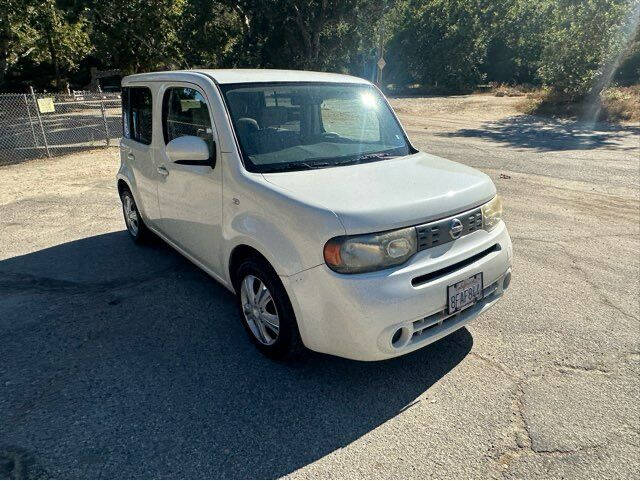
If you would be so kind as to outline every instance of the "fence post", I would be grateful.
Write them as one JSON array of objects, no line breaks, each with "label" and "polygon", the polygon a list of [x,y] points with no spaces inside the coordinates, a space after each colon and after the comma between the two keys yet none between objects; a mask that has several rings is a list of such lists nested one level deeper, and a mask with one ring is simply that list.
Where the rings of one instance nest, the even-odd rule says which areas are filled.
[{"label": "fence post", "polygon": [[34,148],[38,148],[38,144],[33,124],[32,118],[30,114],[30,109],[28,103],[28,98],[26,94],[23,95],[23,96],[28,116],[30,128],[32,133],[34,144]]},{"label": "fence post", "polygon": [[47,157],[51,157],[47,140],[41,116],[39,107],[37,103],[37,101],[34,90],[32,86],[30,86],[30,89],[36,110],[37,115],[40,126],[41,132],[43,136],[43,140],[44,142],[47,155]]},{"label": "fence post", "polygon": [[106,116],[106,111],[104,103],[104,99],[102,93],[102,91],[100,85],[98,85],[98,90],[100,97],[100,102],[103,121],[105,130],[106,138],[106,146],[109,147],[110,145],[110,138],[107,119]]}]

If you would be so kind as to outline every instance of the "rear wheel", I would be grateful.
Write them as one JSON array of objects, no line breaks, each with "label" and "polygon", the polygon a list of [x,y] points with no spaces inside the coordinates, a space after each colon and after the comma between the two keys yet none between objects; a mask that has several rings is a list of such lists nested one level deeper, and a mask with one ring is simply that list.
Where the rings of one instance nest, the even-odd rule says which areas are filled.
[{"label": "rear wheel", "polygon": [[141,217],[133,196],[129,190],[124,190],[121,195],[121,197],[123,208],[123,213],[127,229],[135,243],[143,242],[149,238],[150,233]]},{"label": "rear wheel", "polygon": [[236,272],[236,291],[244,327],[253,343],[266,356],[276,359],[284,359],[292,357],[303,350],[294,313],[287,294],[280,280],[272,267],[260,259],[252,258],[242,262]]}]

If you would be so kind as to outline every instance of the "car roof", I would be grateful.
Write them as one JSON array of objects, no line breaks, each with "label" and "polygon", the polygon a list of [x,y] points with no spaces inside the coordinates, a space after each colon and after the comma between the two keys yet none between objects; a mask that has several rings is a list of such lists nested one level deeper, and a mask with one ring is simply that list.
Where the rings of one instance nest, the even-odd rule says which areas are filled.
[{"label": "car roof", "polygon": [[136,74],[124,77],[122,81],[123,86],[137,82],[152,81],[185,81],[192,80],[196,77],[207,76],[220,84],[243,83],[282,82],[323,82],[369,84],[367,80],[348,75],[333,73],[293,70],[259,69],[195,69],[191,70],[167,71]]}]

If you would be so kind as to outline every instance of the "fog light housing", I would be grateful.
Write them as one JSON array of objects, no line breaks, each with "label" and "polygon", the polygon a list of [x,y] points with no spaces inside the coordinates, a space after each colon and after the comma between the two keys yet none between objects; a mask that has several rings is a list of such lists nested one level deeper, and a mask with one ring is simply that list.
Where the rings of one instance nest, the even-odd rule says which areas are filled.
[{"label": "fog light housing", "polygon": [[509,287],[511,279],[511,272],[509,271],[504,275],[502,285],[503,290],[505,290]]},{"label": "fog light housing", "polygon": [[401,337],[402,333],[402,328],[401,328],[397,330],[396,330],[393,336],[391,341],[394,346],[398,343]]}]

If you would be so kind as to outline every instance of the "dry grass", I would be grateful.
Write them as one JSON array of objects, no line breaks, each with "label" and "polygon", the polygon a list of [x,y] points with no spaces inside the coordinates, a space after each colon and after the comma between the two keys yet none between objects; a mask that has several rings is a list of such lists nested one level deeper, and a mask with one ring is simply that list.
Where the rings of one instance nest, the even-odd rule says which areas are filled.
[{"label": "dry grass", "polygon": [[497,97],[522,97],[536,90],[532,87],[527,85],[514,85],[492,83],[490,92]]},{"label": "dry grass", "polygon": [[608,119],[635,122],[640,122],[640,85],[636,85],[630,87],[612,88],[605,91],[602,96],[603,110]]},{"label": "dry grass", "polygon": [[[516,109],[526,114],[541,115],[557,117],[584,118],[589,106],[584,102],[577,102],[565,96],[543,89],[538,89],[527,94],[525,98],[516,104]],[[640,122],[640,84],[629,87],[613,87],[605,90],[602,94],[600,99],[601,107],[596,120],[614,122],[629,122],[636,123]]]}]

